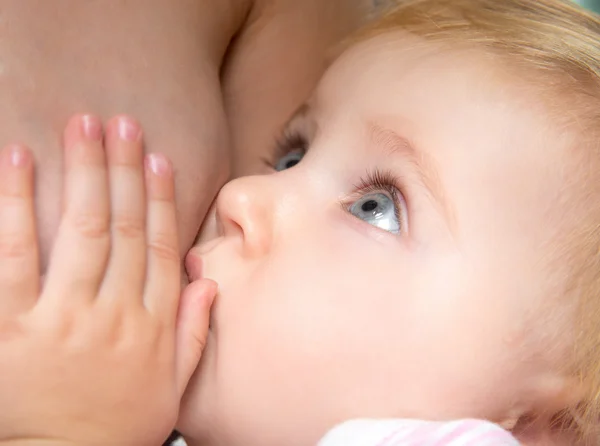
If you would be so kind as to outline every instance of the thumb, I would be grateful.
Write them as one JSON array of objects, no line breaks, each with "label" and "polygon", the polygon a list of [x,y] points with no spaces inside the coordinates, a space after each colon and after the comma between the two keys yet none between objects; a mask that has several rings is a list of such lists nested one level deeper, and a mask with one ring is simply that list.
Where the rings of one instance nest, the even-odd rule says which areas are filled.
[{"label": "thumb", "polygon": [[199,362],[207,340],[211,306],[217,293],[218,287],[214,281],[203,279],[189,284],[182,293],[178,312],[176,334],[176,376],[179,393],[182,396],[189,381]]}]

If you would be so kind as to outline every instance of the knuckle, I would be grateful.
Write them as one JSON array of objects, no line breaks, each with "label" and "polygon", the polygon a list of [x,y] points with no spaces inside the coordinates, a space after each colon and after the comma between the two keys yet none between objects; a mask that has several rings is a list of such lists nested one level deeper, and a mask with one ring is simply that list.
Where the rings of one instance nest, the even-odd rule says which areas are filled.
[{"label": "knuckle", "polygon": [[107,217],[97,214],[85,213],[87,214],[80,214],[72,216],[71,221],[71,225],[73,229],[83,236],[92,239],[103,238],[107,236],[109,232],[109,222]]},{"label": "knuckle", "polygon": [[16,187],[12,187],[4,188],[0,197],[0,204],[4,207],[12,207],[16,205],[20,205],[27,200],[31,198],[31,194],[27,191],[22,188],[23,187]]},{"label": "knuckle", "polygon": [[8,233],[6,234],[0,234],[0,257],[12,259],[25,257],[35,247],[35,243],[33,239],[18,233]]},{"label": "knuckle", "polygon": [[113,230],[116,235],[120,237],[128,239],[132,239],[143,238],[145,233],[145,229],[142,221],[137,219],[125,217],[116,218],[113,224]]},{"label": "knuckle", "polygon": [[172,237],[165,234],[156,234],[148,241],[148,246],[150,253],[160,259],[165,260],[171,262],[179,263],[179,252],[177,247],[172,241]]}]

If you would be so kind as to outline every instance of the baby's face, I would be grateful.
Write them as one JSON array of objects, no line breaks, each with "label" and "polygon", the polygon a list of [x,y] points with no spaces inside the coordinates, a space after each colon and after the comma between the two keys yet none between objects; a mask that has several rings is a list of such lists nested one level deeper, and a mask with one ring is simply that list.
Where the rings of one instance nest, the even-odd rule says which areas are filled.
[{"label": "baby's face", "polygon": [[418,39],[391,33],[352,47],[330,68],[310,102],[290,124],[290,153],[279,166],[300,158],[296,149],[309,148],[300,164],[280,172],[234,180],[223,189],[216,203],[217,237],[193,249],[186,260],[191,278],[208,277],[218,281],[220,288],[208,344],[184,402],[180,427],[191,439],[207,436],[217,445],[309,445],[336,422],[355,417],[414,417],[434,419],[480,416],[499,422],[534,392],[552,360],[543,333],[549,277],[545,262],[559,195],[565,142],[521,90],[500,77],[487,59],[474,51],[442,52]]}]

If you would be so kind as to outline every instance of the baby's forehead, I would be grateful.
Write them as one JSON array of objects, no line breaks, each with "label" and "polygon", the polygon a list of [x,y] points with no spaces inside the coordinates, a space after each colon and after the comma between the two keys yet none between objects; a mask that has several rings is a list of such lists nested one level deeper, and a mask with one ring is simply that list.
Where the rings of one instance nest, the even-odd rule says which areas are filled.
[{"label": "baby's forehead", "polygon": [[481,47],[472,43],[459,41],[447,42],[432,41],[401,30],[392,30],[358,39],[344,49],[332,62],[317,91],[322,90],[334,91],[347,88],[349,84],[363,86],[367,88],[376,86],[375,82],[387,82],[389,89],[397,89],[397,82],[406,82],[408,77],[413,83],[417,79],[422,92],[430,85],[443,84],[447,86],[443,95],[448,95],[457,89],[458,83],[474,92],[484,88],[490,93],[494,91],[505,93],[523,83],[506,65],[497,55],[486,51]]},{"label": "baby's forehead", "polygon": [[455,46],[446,46],[400,31],[394,31],[368,38],[348,48],[330,68],[317,89],[314,102],[321,107],[331,108],[352,102],[357,111],[372,120],[378,115],[396,116],[399,122],[410,122],[425,133],[445,127],[458,128],[474,133],[482,130],[482,126],[501,133],[502,139],[518,138],[522,133],[549,134],[556,127],[542,98],[543,94],[535,89],[528,80],[507,68],[492,55],[473,45]]}]

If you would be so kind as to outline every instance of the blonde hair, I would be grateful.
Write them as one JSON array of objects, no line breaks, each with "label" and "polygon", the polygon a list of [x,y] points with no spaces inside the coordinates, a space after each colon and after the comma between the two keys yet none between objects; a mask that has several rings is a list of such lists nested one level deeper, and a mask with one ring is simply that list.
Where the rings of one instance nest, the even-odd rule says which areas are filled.
[{"label": "blonde hair", "polygon": [[574,126],[580,136],[573,154],[577,165],[577,178],[567,187],[576,187],[576,198],[568,203],[570,213],[577,219],[561,237],[561,248],[556,251],[557,262],[565,266],[568,278],[558,294],[575,302],[578,316],[574,344],[574,361],[568,365],[583,388],[584,397],[576,406],[566,411],[556,421],[575,430],[583,443],[600,444],[600,289],[600,18],[570,1],[552,0],[397,0],[397,4],[352,39],[363,40],[378,34],[396,30],[404,30],[423,38],[450,45],[473,45],[508,61],[510,65],[535,75],[529,79],[540,92],[544,92],[553,115],[561,119],[561,124]]}]

